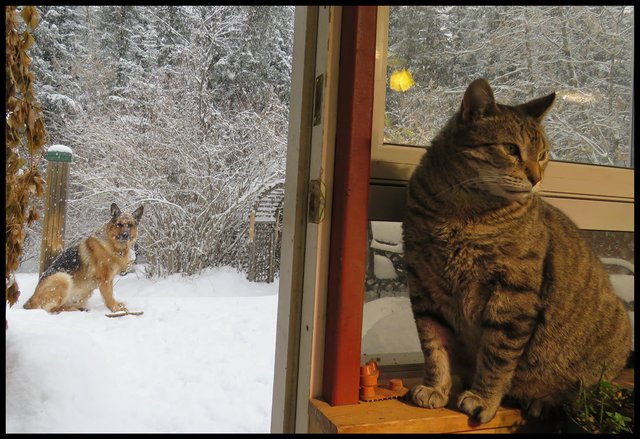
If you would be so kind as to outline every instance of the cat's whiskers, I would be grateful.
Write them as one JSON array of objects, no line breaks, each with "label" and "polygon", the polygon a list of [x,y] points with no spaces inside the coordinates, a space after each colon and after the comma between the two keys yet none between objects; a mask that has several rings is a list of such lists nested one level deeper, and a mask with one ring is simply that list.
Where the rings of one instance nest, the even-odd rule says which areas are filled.
[{"label": "cat's whiskers", "polygon": [[467,187],[474,183],[493,183],[501,181],[504,178],[500,176],[476,176],[458,182],[436,193],[434,196],[437,197],[441,196],[441,195],[454,190]]}]

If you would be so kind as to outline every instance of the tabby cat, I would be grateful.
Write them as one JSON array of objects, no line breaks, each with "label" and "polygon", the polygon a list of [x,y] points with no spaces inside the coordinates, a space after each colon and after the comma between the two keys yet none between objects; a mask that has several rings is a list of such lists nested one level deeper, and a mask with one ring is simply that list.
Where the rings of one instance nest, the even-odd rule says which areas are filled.
[{"label": "tabby cat", "polygon": [[549,144],[540,123],[554,102],[555,93],[515,106],[497,104],[487,80],[479,79],[470,84],[464,95],[460,108],[437,135],[408,182],[406,211],[403,223],[403,237],[411,304],[425,361],[424,383],[411,389],[410,397],[417,406],[432,408],[446,406],[451,392],[453,375],[461,377],[465,390],[459,394],[456,406],[476,422],[485,423],[493,418],[503,397],[518,401],[534,416],[575,396],[580,385],[589,386],[597,381],[605,364],[607,378],[615,377],[625,365],[631,348],[630,322],[622,303],[615,294],[604,268],[570,219],[536,194],[549,158]]}]

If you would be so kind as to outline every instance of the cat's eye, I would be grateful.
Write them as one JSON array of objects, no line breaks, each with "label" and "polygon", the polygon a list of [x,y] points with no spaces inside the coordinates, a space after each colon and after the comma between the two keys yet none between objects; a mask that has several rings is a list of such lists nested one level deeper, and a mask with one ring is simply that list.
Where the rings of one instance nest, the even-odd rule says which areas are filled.
[{"label": "cat's eye", "polygon": [[540,153],[538,156],[538,161],[542,161],[546,160],[548,154],[546,150],[541,152]]},{"label": "cat's eye", "polygon": [[519,149],[518,145],[511,143],[505,143],[504,146],[506,150],[509,154],[514,156],[519,157],[520,153],[520,149]]}]

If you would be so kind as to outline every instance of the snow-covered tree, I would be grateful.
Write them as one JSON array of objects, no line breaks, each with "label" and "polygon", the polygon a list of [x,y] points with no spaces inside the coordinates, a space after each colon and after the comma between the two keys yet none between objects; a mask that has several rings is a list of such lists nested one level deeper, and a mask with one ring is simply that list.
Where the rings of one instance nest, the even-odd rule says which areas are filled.
[{"label": "snow-covered tree", "polygon": [[79,87],[76,81],[76,63],[81,47],[79,43],[86,32],[85,23],[79,14],[79,9],[53,5],[40,7],[40,23],[33,36],[37,42],[33,49],[33,69],[37,82],[37,87],[40,99],[43,105],[43,116],[46,120],[48,133],[51,141],[56,143],[67,121],[81,111],[82,105],[78,98]]},{"label": "snow-covered tree", "polygon": [[[61,125],[56,141],[74,148],[67,215],[66,240],[70,245],[109,219],[109,206],[113,201],[126,210],[145,204],[139,240],[140,253],[148,262],[149,274],[194,273],[206,268],[223,264],[242,267],[249,209],[260,192],[284,178],[293,30],[293,6],[68,6],[69,29],[79,29],[68,50],[74,66],[73,74],[51,88],[69,89],[68,97],[79,103],[79,111]],[[41,62],[43,74],[53,78],[58,74],[53,64]],[[56,36],[48,25],[41,38],[51,39]],[[35,239],[31,254],[37,253],[39,242]]]},{"label": "snow-covered tree", "polygon": [[634,8],[630,6],[425,6],[421,7],[395,6],[391,8],[389,40],[389,73],[398,68],[408,68],[415,77],[416,86],[408,93],[387,90],[386,138],[392,142],[427,145],[447,119],[458,107],[462,92],[472,80],[483,77],[489,80],[499,100],[506,103],[517,103],[555,91],[559,93],[557,102],[547,121],[547,132],[554,147],[552,154],[555,159],[621,166],[630,165]]}]

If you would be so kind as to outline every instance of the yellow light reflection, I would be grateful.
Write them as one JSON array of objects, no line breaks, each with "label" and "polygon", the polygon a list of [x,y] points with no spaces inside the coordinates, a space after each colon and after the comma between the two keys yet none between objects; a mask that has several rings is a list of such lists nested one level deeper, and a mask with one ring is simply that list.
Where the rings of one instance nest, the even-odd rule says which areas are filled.
[{"label": "yellow light reflection", "polygon": [[390,75],[390,87],[392,90],[404,92],[410,89],[415,83],[410,72],[406,69],[395,71]]}]

